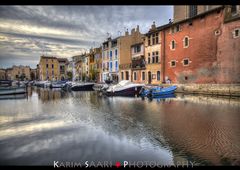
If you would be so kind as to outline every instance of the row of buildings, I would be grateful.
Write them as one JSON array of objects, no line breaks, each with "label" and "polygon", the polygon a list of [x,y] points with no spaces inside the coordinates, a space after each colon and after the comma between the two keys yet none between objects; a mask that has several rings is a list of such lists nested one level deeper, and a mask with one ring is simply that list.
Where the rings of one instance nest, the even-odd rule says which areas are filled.
[{"label": "row of buildings", "polygon": [[36,74],[36,79],[43,80],[55,80],[70,79],[86,81],[93,80],[99,82],[103,82],[108,79],[115,81],[128,80],[134,82],[150,84],[159,84],[168,81],[175,83],[225,83],[227,84],[240,83],[240,5],[231,6],[213,5],[215,6],[203,5],[192,5],[190,6],[174,6],[174,18],[167,24],[157,27],[154,21],[147,33],[143,34],[140,31],[138,26],[130,31],[127,30],[124,35],[114,38],[109,37],[99,48],[92,48],[86,53],[72,57],[71,62],[64,58],[41,56],[40,61],[35,72]]},{"label": "row of buildings", "polygon": [[4,69],[0,69],[0,80],[33,80],[38,79],[37,74],[37,69],[31,69],[30,66],[24,66],[22,65],[18,66],[14,65],[10,68]]},{"label": "row of buildings", "polygon": [[15,65],[10,68],[4,69],[0,69],[0,80],[48,80],[55,81],[60,80],[64,80],[69,79],[67,72],[67,70],[69,63],[68,59],[64,58],[51,57],[47,56],[42,56],[41,55],[39,64],[37,64],[37,68],[33,69],[28,66],[22,66],[24,65],[17,66]]},{"label": "row of buildings", "polygon": [[88,53],[73,57],[73,63],[72,67],[77,79],[84,80],[87,78],[101,82],[109,78],[114,81],[127,80],[149,84],[158,84],[166,82],[168,80],[174,83],[240,83],[240,9],[239,5],[233,6],[209,5],[201,6],[194,5],[192,6],[174,6],[174,17],[173,21],[170,20],[168,24],[157,27],[154,22],[148,32],[143,34],[139,31],[139,27],[132,29],[130,33],[126,30],[125,35],[114,38],[109,38],[103,43],[101,47],[93,49]]}]

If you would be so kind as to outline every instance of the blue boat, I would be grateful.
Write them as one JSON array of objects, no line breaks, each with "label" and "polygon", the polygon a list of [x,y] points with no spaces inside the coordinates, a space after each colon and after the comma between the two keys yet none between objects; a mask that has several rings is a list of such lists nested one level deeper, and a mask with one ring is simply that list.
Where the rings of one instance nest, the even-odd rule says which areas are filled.
[{"label": "blue boat", "polygon": [[171,94],[173,94],[177,88],[177,86],[173,86],[162,88],[164,87],[156,86],[158,87],[148,88],[150,89],[146,88],[143,88],[141,91],[140,95],[143,97],[154,97],[163,96]]}]

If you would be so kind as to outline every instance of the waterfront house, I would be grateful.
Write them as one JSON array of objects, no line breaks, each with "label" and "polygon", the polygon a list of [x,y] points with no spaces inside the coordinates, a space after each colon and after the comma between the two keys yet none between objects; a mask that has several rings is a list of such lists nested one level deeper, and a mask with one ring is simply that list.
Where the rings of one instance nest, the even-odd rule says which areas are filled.
[{"label": "waterfront house", "polygon": [[53,81],[54,80],[58,80],[59,74],[58,75],[59,71],[59,66],[58,59],[55,57],[45,56],[41,56],[40,58],[39,67],[39,71],[40,77],[39,75],[40,80],[49,80]]},{"label": "waterfront house", "polygon": [[79,80],[84,81],[87,75],[86,74],[86,54],[83,54],[75,56],[72,57],[74,65],[73,70],[73,79],[75,80]]},{"label": "waterfront house", "polygon": [[68,59],[64,58],[60,58],[47,56],[41,56],[40,59],[40,61],[38,65],[39,69],[39,76],[40,80],[47,80],[54,81],[66,79],[67,75],[67,71]]},{"label": "waterfront house", "polygon": [[4,69],[0,69],[0,80],[6,80],[6,70]]},{"label": "waterfront house", "polygon": [[59,67],[59,79],[62,80],[68,79],[67,78],[67,69],[69,62],[67,58],[59,58],[57,59],[59,64],[58,63]]},{"label": "waterfront house", "polygon": [[102,71],[102,47],[98,47],[100,48],[94,48],[94,71],[96,81],[99,82],[101,81]]},{"label": "waterfront house", "polygon": [[143,41],[143,36],[140,31],[139,28],[139,26],[136,26],[138,27],[132,29],[131,32],[131,34],[129,34],[128,29],[125,33],[125,35],[120,37],[119,40],[119,80],[128,80],[132,81],[132,56],[131,49],[132,45],[140,43],[144,42]]},{"label": "waterfront house", "polygon": [[30,69],[30,66],[24,66],[20,65],[20,66],[13,65],[11,68],[7,68],[6,71],[6,78],[9,80],[31,80],[30,71],[31,73]]},{"label": "waterfront house", "polygon": [[100,81],[104,81],[107,79],[114,80],[112,81],[118,82],[119,78],[119,59],[120,37],[114,38],[113,40],[110,36],[102,45],[102,80]]},{"label": "waterfront house", "polygon": [[[185,19],[180,19],[176,11],[174,16],[178,17],[170,26],[164,29],[166,37],[165,38],[165,67],[164,72],[166,79],[170,79],[174,83],[240,83],[240,50],[239,46],[240,42],[240,18],[239,12],[240,14],[239,6],[217,6],[219,7],[214,7],[200,13],[190,11],[194,9],[198,9],[198,7],[186,7],[183,9],[189,9],[189,16]],[[176,7],[175,11],[181,7]]]},{"label": "waterfront house", "polygon": [[163,72],[164,66],[164,60],[162,52],[164,52],[165,44],[164,38],[161,37],[164,36],[162,30],[169,26],[169,24],[168,24],[158,27],[157,28],[154,21],[151,27],[147,33],[146,32],[144,40],[145,50],[146,72],[143,72],[144,75],[145,73],[145,77],[147,84],[159,84],[162,82],[164,82]]},{"label": "waterfront house", "polygon": [[109,78],[109,50],[111,43],[110,45],[111,40],[110,36],[107,40],[108,41],[103,42],[102,47],[102,72],[101,81],[103,82]]},{"label": "waterfront house", "polygon": [[131,47],[131,55],[132,61],[131,65],[132,71],[132,81],[138,83],[146,83],[146,73],[145,75],[146,64],[144,52],[144,44],[143,42],[141,43],[133,44]]}]

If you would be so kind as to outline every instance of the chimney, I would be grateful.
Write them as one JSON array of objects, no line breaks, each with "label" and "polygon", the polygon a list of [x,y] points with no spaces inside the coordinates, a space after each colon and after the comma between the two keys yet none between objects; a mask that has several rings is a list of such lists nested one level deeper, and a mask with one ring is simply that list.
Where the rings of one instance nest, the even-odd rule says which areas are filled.
[{"label": "chimney", "polygon": [[133,35],[135,31],[135,29],[134,27],[131,31],[131,35]]},{"label": "chimney", "polygon": [[155,21],[154,20],[151,28],[152,29],[156,29]]},{"label": "chimney", "polygon": [[129,35],[128,28],[126,32],[125,31],[125,36],[128,36]]},{"label": "chimney", "polygon": [[137,25],[136,32],[139,32],[139,25]]}]

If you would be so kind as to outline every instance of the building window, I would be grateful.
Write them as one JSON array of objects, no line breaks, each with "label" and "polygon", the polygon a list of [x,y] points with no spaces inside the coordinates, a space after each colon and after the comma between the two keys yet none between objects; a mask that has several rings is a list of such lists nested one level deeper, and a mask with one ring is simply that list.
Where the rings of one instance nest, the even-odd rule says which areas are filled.
[{"label": "building window", "polygon": [[171,41],[171,47],[170,45],[171,50],[175,50],[175,48],[176,44],[174,40]]},{"label": "building window", "polygon": [[179,32],[180,30],[180,25],[177,25],[176,28],[176,32]]},{"label": "building window", "polygon": [[126,80],[129,80],[129,73],[130,72],[126,71]]},{"label": "building window", "polygon": [[209,9],[209,5],[205,5],[205,11],[208,11]]},{"label": "building window", "polygon": [[48,68],[48,64],[46,64],[46,68]]},{"label": "building window", "polygon": [[157,81],[160,81],[160,71],[157,71]]},{"label": "building window", "polygon": [[240,35],[240,28],[236,28],[238,29],[234,29],[233,34],[233,38],[238,38]]},{"label": "building window", "polygon": [[152,45],[156,44],[155,43],[155,34],[152,34]]},{"label": "building window", "polygon": [[139,53],[141,51],[141,47],[142,46],[138,45],[134,47],[134,53]]},{"label": "building window", "polygon": [[184,59],[183,62],[183,66],[188,66],[189,64],[189,59]]},{"label": "building window", "polygon": [[190,5],[189,8],[189,16],[190,18],[196,16],[197,14],[197,5]]},{"label": "building window", "polygon": [[152,63],[155,63],[155,52],[152,52]]},{"label": "building window", "polygon": [[237,6],[236,5],[232,5],[231,8],[231,13],[232,15],[236,15],[237,13]]},{"label": "building window", "polygon": [[121,72],[121,79],[124,80],[124,72]]},{"label": "building window", "polygon": [[150,57],[148,57],[148,64],[150,64]]},{"label": "building window", "polygon": [[184,48],[187,48],[189,45],[189,37],[185,36],[183,40],[183,44]]},{"label": "building window", "polygon": [[110,62],[110,71],[112,71],[112,62]]},{"label": "building window", "polygon": [[179,32],[180,30],[180,25],[175,25],[177,26],[171,27],[171,32],[172,34],[176,32]]},{"label": "building window", "polygon": [[151,44],[150,36],[148,36],[148,46],[152,45]]},{"label": "building window", "polygon": [[134,72],[134,79],[136,82],[137,78],[137,72]]},{"label": "building window", "polygon": [[116,48],[115,51],[115,58],[117,58],[118,52]]},{"label": "building window", "polygon": [[170,63],[170,67],[176,67],[176,61],[175,60],[171,60]]},{"label": "building window", "polygon": [[156,33],[156,44],[160,43],[159,42],[159,40],[158,35],[160,34]]},{"label": "building window", "polygon": [[52,70],[52,75],[54,75],[54,70]]},{"label": "building window", "polygon": [[142,79],[144,82],[145,78],[145,72],[142,72]]},{"label": "building window", "polygon": [[115,70],[118,71],[118,63],[119,62],[115,61]]},{"label": "building window", "polygon": [[52,63],[52,68],[54,68],[54,65]]},{"label": "building window", "polygon": [[159,61],[158,51],[156,51],[156,57],[155,55],[156,61],[157,64]]},{"label": "building window", "polygon": [[110,60],[112,60],[112,51],[110,51]]}]

